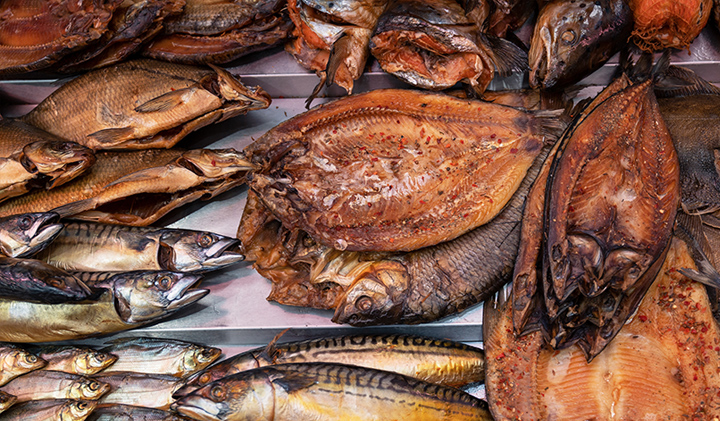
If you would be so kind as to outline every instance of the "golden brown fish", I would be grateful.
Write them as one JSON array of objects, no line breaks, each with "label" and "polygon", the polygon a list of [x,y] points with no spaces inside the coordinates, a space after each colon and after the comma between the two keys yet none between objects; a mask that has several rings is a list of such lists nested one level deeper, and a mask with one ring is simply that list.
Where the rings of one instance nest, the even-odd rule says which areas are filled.
[{"label": "golden brown fish", "polygon": [[82,375],[50,370],[36,370],[17,377],[2,387],[0,389],[17,397],[17,402],[23,402],[44,399],[62,399],[95,400],[110,391],[110,385]]},{"label": "golden brown fish", "polygon": [[34,370],[39,369],[46,365],[46,361],[42,359],[22,348],[9,343],[0,343],[0,387],[16,377]]},{"label": "golden brown fish", "polygon": [[242,153],[229,149],[198,149],[186,151],[170,149],[118,152],[98,152],[96,162],[85,176],[50,191],[39,193],[32,192],[0,204],[0,217],[29,211],[54,210],[63,217],[71,215],[75,218],[110,223],[141,226],[151,224],[171,210],[199,199],[205,200],[244,183],[246,171],[252,168]]},{"label": "golden brown fish", "polygon": [[541,332],[535,332],[519,338],[514,336],[509,302],[497,309],[487,302],[484,323],[484,334],[487,369],[486,394],[495,420],[595,419],[599,420],[684,419],[710,420],[720,417],[720,377],[716,374],[720,368],[720,330],[710,311],[708,299],[703,286],[683,276],[677,269],[695,266],[683,242],[675,239],[655,282],[637,310],[603,352],[588,364],[583,351],[577,345],[555,351],[544,343]]},{"label": "golden brown fish", "polygon": [[105,369],[111,365],[117,360],[116,356],[87,347],[83,346],[65,345],[46,345],[32,348],[31,349],[33,353],[47,362],[46,366],[41,369],[46,370],[52,370],[88,376],[95,374]]},{"label": "golden brown fish", "polygon": [[183,385],[183,380],[169,375],[138,373],[124,372],[126,373],[100,373],[93,377],[99,381],[110,385],[112,390],[99,400],[99,404],[121,404],[167,410],[173,402],[172,395]]},{"label": "golden brown fish", "polygon": [[0,413],[4,412],[4,411],[10,407],[17,401],[16,397],[5,392],[0,392]]},{"label": "golden brown fish", "polygon": [[0,74],[16,74],[36,70],[49,66],[66,54],[79,49],[96,40],[104,33],[115,9],[122,0],[81,0],[77,1],[61,0],[5,0],[0,5],[0,68]]},{"label": "golden brown fish", "polygon": [[219,67],[209,69],[149,60],[134,60],[87,73],[65,84],[49,96],[22,119],[26,122],[63,138],[77,142],[94,149],[128,149],[168,148],[174,145],[188,133],[210,124],[257,109],[268,108],[271,98],[259,87],[246,87],[234,76]]},{"label": "golden brown fish", "polygon": [[271,130],[245,149],[249,159],[261,169],[248,175],[248,184],[286,228],[304,230],[318,243],[341,250],[367,250],[378,251],[413,250],[452,239],[492,219],[509,200],[542,147],[562,125],[555,112],[528,112],[480,101],[461,100],[444,95],[405,90],[377,90],[335,101],[290,119]]},{"label": "golden brown fish", "polygon": [[3,414],[3,421],[46,421],[50,420],[57,421],[85,421],[97,405],[97,401],[90,401],[66,399],[49,399],[47,400],[42,400],[26,402],[14,405]]},{"label": "golden brown fish", "polygon": [[635,24],[632,34],[632,39],[638,47],[647,52],[654,52],[669,48],[687,48],[706,25],[712,11],[713,0],[631,0],[627,2],[632,10]]}]

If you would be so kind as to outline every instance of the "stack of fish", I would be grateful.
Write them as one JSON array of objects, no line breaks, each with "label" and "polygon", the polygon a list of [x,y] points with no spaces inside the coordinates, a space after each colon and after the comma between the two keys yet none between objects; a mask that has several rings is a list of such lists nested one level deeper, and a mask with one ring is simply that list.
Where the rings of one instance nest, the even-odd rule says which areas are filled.
[{"label": "stack of fish", "polygon": [[6,376],[0,384],[0,394],[3,398],[1,420],[31,420],[60,419],[65,421],[135,419],[178,420],[183,419],[167,411],[173,401],[172,394],[184,384],[185,379],[210,365],[221,356],[220,349],[177,340],[146,338],[139,337],[118,339],[99,349],[87,346],[64,345],[40,346],[24,349],[11,345],[3,345],[0,349],[0,355]]}]

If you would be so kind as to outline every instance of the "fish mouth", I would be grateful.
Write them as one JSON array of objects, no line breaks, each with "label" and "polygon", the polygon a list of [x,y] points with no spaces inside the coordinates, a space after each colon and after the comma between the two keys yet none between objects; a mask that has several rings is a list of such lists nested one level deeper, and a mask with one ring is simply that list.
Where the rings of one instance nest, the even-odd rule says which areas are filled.
[{"label": "fish mouth", "polygon": [[226,405],[221,403],[216,403],[208,399],[198,396],[188,396],[177,401],[170,406],[171,410],[181,414],[192,419],[202,421],[222,421],[220,415],[224,412],[223,410]]},{"label": "fish mouth", "polygon": [[240,252],[240,240],[233,238],[225,238],[217,242],[208,248],[206,252],[207,257],[205,261],[199,262],[200,266],[199,270],[200,272],[220,269],[225,267],[242,261],[245,259],[245,255]]},{"label": "fish mouth", "polygon": [[529,82],[532,88],[547,88],[548,81],[546,79],[548,75],[548,69],[551,56],[552,37],[550,30],[544,26],[539,29],[538,38],[539,42],[532,44],[528,54],[530,67]]},{"label": "fish mouth", "polygon": [[182,274],[178,281],[168,293],[166,297],[169,303],[166,308],[169,310],[176,310],[199,300],[209,293],[209,290],[205,289],[196,289],[192,287],[200,283],[202,277],[198,275]]},{"label": "fish mouth", "polygon": [[60,215],[54,212],[48,212],[46,213],[38,214],[34,223],[30,231],[30,240],[28,244],[29,248],[24,254],[13,257],[20,257],[40,251],[40,248],[45,246],[51,242],[60,232],[64,226],[60,221]]}]

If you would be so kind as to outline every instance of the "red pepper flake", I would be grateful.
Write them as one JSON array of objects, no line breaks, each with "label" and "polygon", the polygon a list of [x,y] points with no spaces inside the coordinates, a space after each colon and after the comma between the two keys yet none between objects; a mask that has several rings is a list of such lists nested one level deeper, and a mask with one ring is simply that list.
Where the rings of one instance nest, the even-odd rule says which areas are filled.
[{"label": "red pepper flake", "polygon": [[479,187],[476,185],[478,184],[473,183],[471,186],[475,188]]},{"label": "red pepper flake", "polygon": [[216,162],[213,158],[211,161],[211,164],[213,167],[216,166]]},{"label": "red pepper flake", "polygon": [[469,213],[465,213],[463,216],[463,218],[467,218],[469,215]]},{"label": "red pepper flake", "polygon": [[495,358],[498,360],[505,358],[505,356],[504,352],[500,354]]},{"label": "red pepper flake", "polygon": [[333,134],[337,134],[337,130],[334,129],[332,132]]},{"label": "red pepper flake", "polygon": [[379,160],[378,159],[377,157],[373,157],[372,156],[371,161],[375,162]]},{"label": "red pepper flake", "polygon": [[641,322],[646,322],[647,320],[647,316],[645,315],[639,315],[638,317]]},{"label": "red pepper flake", "polygon": [[394,238],[389,238],[389,242],[393,243],[394,242]]},{"label": "red pepper flake", "polygon": [[707,327],[703,325],[701,328],[701,332],[703,333],[707,333],[708,329]]},{"label": "red pepper flake", "polygon": [[490,137],[492,139],[494,139],[496,136],[496,134],[491,134]]},{"label": "red pepper flake", "polygon": [[511,148],[510,151],[511,154],[514,154],[518,152],[518,149],[516,148]]},{"label": "red pepper flake", "polygon": [[372,203],[369,203],[367,204],[369,209],[370,208],[372,207]]},{"label": "red pepper flake", "polygon": [[426,204],[426,202],[425,201],[421,199],[420,202],[422,204]]},{"label": "red pepper flake", "polygon": [[713,349],[717,352],[720,352],[720,347],[718,346],[717,346]]}]

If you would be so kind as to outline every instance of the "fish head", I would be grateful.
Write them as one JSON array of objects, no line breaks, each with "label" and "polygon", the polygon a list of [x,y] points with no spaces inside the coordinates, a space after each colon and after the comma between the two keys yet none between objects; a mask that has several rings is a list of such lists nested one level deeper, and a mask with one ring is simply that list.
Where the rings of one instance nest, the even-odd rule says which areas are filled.
[{"label": "fish head", "polygon": [[68,392],[68,397],[72,399],[81,400],[96,400],[110,391],[111,387],[109,384],[101,382],[91,378],[83,377],[72,384]]},{"label": "fish head", "polygon": [[220,348],[200,346],[195,346],[188,352],[183,355],[183,367],[188,372],[196,372],[205,368],[214,362],[221,356],[222,352]]},{"label": "fish head", "polygon": [[328,21],[339,21],[363,28],[371,29],[389,3],[385,0],[365,0],[360,2],[345,0],[299,0],[299,2],[327,16],[324,20]]},{"label": "fish head", "polygon": [[239,175],[243,176],[248,171],[257,169],[256,165],[247,160],[245,154],[229,147],[228,149],[195,149],[187,151],[182,155],[181,162],[187,167],[207,178],[227,178]]},{"label": "fish head", "polygon": [[274,410],[275,392],[273,385],[267,376],[255,370],[249,371],[227,376],[211,383],[177,400],[172,404],[171,409],[194,420],[209,421],[245,420],[249,421],[268,420],[273,419]]},{"label": "fish head", "polygon": [[45,360],[25,350],[14,345],[6,344],[2,344],[0,347],[0,370],[7,372],[26,372],[38,369],[44,367],[47,363]]},{"label": "fish head", "polygon": [[0,219],[0,251],[4,254],[10,257],[26,257],[35,254],[47,246],[59,233],[63,229],[63,224],[59,223],[60,218],[58,214],[53,212],[40,212],[38,213],[28,213],[13,215]]},{"label": "fish head", "polygon": [[396,314],[400,312],[404,304],[403,297],[409,285],[409,275],[406,268],[399,262],[388,260],[380,260],[366,269],[348,289],[336,309],[332,321],[336,323],[346,323],[357,326],[379,324],[386,320],[394,322]]},{"label": "fish head", "polygon": [[25,146],[22,151],[22,164],[32,172],[41,174],[48,179],[45,184],[45,188],[53,188],[77,177],[91,167],[97,160],[92,149],[74,142],[42,140],[31,143]]},{"label": "fish head", "polygon": [[576,82],[601,66],[626,43],[632,27],[632,13],[623,0],[602,0],[598,1],[578,0],[569,1],[555,0],[544,7],[539,16],[534,31],[529,53],[530,75],[529,79],[531,87],[547,89],[560,88]]},{"label": "fish head", "polygon": [[87,400],[67,400],[59,410],[58,417],[54,419],[62,421],[78,421],[86,419],[99,403],[97,401]]},{"label": "fish head", "polygon": [[270,106],[271,100],[271,96],[259,86],[245,86],[234,76],[229,72],[221,67],[210,64],[208,65],[217,73],[217,78],[216,93],[225,100],[235,103],[240,108],[245,111],[264,109]]},{"label": "fish head", "polygon": [[0,391],[0,412],[1,412],[13,405],[17,400],[17,397],[6,392]]},{"label": "fish head", "polygon": [[206,295],[209,290],[191,288],[202,278],[198,275],[165,271],[140,271],[120,274],[115,276],[112,282],[112,290],[115,301],[115,307],[118,314],[126,323],[141,323],[161,318],[197,301]]},{"label": "fish head", "polygon": [[75,364],[79,372],[89,374],[95,374],[105,369],[117,361],[118,357],[109,353],[89,349],[75,360]]},{"label": "fish head", "polygon": [[181,230],[168,230],[162,233],[160,240],[160,257],[161,266],[170,270],[182,272],[201,272],[220,269],[244,260],[244,256],[239,251],[240,243],[238,239],[203,231]]}]

